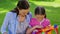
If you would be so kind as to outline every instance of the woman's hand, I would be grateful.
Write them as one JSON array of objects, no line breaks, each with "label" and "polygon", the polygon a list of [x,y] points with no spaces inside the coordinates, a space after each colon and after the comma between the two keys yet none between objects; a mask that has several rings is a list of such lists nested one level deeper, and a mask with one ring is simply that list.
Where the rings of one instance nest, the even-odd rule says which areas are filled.
[{"label": "woman's hand", "polygon": [[22,16],[20,15],[18,20],[19,22],[23,22],[25,20],[25,16]]},{"label": "woman's hand", "polygon": [[6,32],[2,33],[5,34],[9,34]]}]

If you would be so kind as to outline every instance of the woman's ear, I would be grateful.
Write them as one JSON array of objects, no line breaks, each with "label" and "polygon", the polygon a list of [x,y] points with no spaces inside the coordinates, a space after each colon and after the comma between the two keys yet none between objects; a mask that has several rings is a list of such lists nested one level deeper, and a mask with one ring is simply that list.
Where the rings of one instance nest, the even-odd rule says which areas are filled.
[{"label": "woman's ear", "polygon": [[18,6],[17,9],[19,10]]}]

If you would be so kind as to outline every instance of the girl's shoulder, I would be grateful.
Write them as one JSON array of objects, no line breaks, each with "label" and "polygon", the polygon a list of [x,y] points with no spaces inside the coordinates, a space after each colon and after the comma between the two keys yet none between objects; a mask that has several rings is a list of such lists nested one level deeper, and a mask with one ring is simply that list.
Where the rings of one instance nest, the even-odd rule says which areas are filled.
[{"label": "girl's shoulder", "polygon": [[46,22],[50,22],[51,21],[47,18],[44,18]]},{"label": "girl's shoulder", "polygon": [[31,18],[30,23],[35,24],[39,21],[36,20],[36,18]]},{"label": "girl's shoulder", "polygon": [[32,27],[38,24],[36,19],[35,18],[31,18],[30,23],[30,24]]},{"label": "girl's shoulder", "polygon": [[32,21],[36,21],[36,18],[31,18]]},{"label": "girl's shoulder", "polygon": [[46,26],[50,25],[50,20],[46,18],[45,18],[44,22],[44,26]]}]

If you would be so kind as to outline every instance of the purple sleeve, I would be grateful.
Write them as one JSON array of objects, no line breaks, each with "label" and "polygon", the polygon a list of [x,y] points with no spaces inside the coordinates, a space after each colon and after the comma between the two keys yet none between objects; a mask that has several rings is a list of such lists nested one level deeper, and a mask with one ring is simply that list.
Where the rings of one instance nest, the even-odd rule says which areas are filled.
[{"label": "purple sleeve", "polygon": [[32,17],[32,13],[30,11],[29,14],[28,14],[30,19],[29,26],[29,27],[33,27],[31,25],[32,20],[31,22]]},{"label": "purple sleeve", "polygon": [[32,27],[32,20],[31,18],[29,25],[29,27]]},{"label": "purple sleeve", "polygon": [[30,20],[32,17],[32,13],[30,11],[29,14]]}]

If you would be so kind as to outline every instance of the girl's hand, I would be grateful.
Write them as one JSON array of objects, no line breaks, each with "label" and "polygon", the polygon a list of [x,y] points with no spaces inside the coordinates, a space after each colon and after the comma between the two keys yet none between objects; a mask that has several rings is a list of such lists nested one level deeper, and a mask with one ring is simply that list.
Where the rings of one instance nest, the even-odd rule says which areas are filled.
[{"label": "girl's hand", "polygon": [[36,29],[37,28],[42,28],[42,26],[37,25],[33,27]]},{"label": "girl's hand", "polygon": [[42,28],[42,26],[38,25],[35,26],[31,28],[28,28],[26,34],[31,34],[32,32],[33,31],[37,28]]}]

